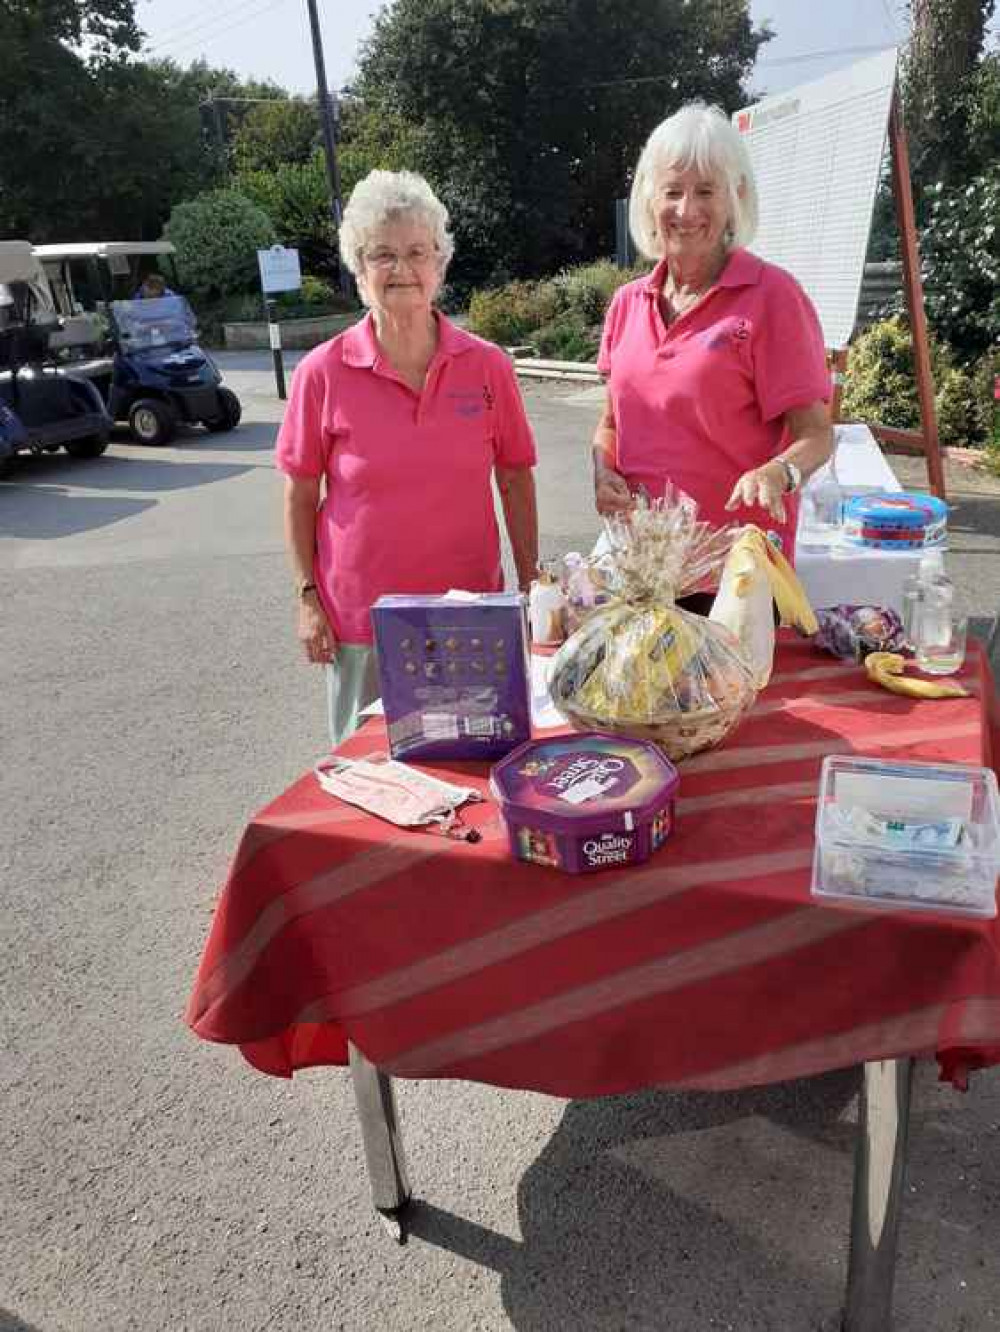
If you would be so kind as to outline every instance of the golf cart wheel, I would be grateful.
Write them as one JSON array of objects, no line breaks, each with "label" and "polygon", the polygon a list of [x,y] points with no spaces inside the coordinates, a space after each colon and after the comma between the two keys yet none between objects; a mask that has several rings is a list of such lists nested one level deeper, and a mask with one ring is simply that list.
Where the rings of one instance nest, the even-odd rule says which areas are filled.
[{"label": "golf cart wheel", "polygon": [[241,404],[235,393],[222,386],[218,391],[218,397],[220,410],[219,415],[204,419],[204,424],[211,432],[224,432],[235,428],[240,423],[242,412]]},{"label": "golf cart wheel", "polygon": [[128,416],[129,425],[133,436],[138,443],[153,447],[165,446],[174,435],[176,428],[176,416],[170,405],[164,401],[154,398],[139,399],[131,406]]},{"label": "golf cart wheel", "polygon": [[68,455],[75,459],[89,459],[96,458],[104,454],[108,447],[109,441],[107,437],[102,435],[95,435],[66,442],[63,447]]}]

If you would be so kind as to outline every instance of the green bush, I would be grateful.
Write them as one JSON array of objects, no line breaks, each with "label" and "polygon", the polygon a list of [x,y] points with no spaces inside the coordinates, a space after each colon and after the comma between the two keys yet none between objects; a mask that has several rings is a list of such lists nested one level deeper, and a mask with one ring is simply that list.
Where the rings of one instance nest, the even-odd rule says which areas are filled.
[{"label": "green bush", "polygon": [[489,340],[507,346],[524,342],[538,328],[554,319],[562,309],[559,294],[554,282],[513,281],[500,288],[472,292],[469,307],[469,326],[472,331]]},{"label": "green bush", "polygon": [[256,250],[271,246],[277,240],[274,226],[266,213],[237,191],[223,189],[207,192],[174,207],[164,230],[164,236],[175,244],[177,251],[176,261],[183,288],[195,298],[195,303],[211,304],[232,295],[252,292],[260,286]]},{"label": "green bush", "polygon": [[309,273],[302,276],[302,281],[299,297],[301,303],[310,306],[320,306],[329,307],[334,305],[340,300],[340,293],[328,282]]},{"label": "green bush", "polygon": [[469,303],[469,326],[476,333],[503,346],[531,342],[543,356],[559,359],[590,360],[596,355],[603,318],[614,292],[622,285],[647,270],[619,269],[610,261],[599,262],[563,271],[553,279],[540,281],[513,281],[502,287],[473,292]]},{"label": "green bush", "polygon": [[567,308],[578,313],[587,324],[601,324],[615,291],[621,286],[647,271],[646,269],[621,269],[610,260],[602,260],[591,264],[564,270],[553,280],[561,293]]},{"label": "green bush", "polygon": [[577,311],[567,310],[532,334],[532,341],[541,357],[559,360],[588,362],[596,359],[600,341],[600,324],[588,324]]},{"label": "green bush", "polygon": [[[919,401],[910,329],[899,315],[872,325],[852,344],[841,410],[842,418],[904,429],[914,429],[920,426]],[[932,337],[930,347],[940,443],[977,446],[985,443],[987,436],[983,414],[978,406],[977,389],[969,372],[956,365],[948,349]]]},{"label": "green bush", "polygon": [[980,431],[984,438],[991,439],[996,436],[996,445],[1000,448],[1000,404],[995,397],[995,384],[1000,375],[1000,344],[989,351],[972,367],[971,378],[976,415]]}]

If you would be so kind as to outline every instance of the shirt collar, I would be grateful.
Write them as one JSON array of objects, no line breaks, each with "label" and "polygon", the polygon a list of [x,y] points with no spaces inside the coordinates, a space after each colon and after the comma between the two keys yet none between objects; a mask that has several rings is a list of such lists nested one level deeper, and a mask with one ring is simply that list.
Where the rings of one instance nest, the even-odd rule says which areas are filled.
[{"label": "shirt collar", "polygon": [[[342,354],[344,363],[357,368],[373,368],[380,359],[380,350],[377,342],[373,317],[370,310],[364,318],[343,333]],[[472,349],[478,341],[475,337],[456,325],[439,311],[434,311],[438,326],[438,356],[451,357],[459,355]]]},{"label": "shirt collar", "polygon": [[[725,266],[714,284],[718,287],[735,288],[756,285],[759,281],[763,263],[758,257],[745,249],[739,248],[731,251]],[[655,297],[660,296],[667,274],[667,260],[664,258],[659,261],[644,283],[643,289],[646,294]]]}]

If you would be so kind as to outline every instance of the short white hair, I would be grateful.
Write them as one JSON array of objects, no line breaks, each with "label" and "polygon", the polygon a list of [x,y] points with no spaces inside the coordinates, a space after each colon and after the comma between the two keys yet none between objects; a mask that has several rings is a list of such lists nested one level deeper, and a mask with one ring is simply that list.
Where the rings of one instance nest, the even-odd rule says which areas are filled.
[{"label": "short white hair", "polygon": [[373,234],[388,223],[400,220],[414,221],[427,226],[440,260],[440,275],[442,279],[454,252],[454,242],[448,227],[449,216],[447,210],[421,175],[408,171],[373,170],[356,185],[344,210],[339,233],[339,246],[342,259],[349,271],[358,279],[363,269],[363,252]]},{"label": "short white hair", "polygon": [[649,259],[661,259],[664,253],[664,243],[657,231],[653,209],[656,174],[667,168],[674,167],[684,170],[694,166],[703,174],[721,177],[729,197],[729,226],[726,239],[728,248],[748,245],[756,233],[759,218],[758,197],[751,160],[742,136],[721,108],[697,101],[686,104],[656,127],[650,135],[639,158],[629,200],[629,228],[638,250]]}]

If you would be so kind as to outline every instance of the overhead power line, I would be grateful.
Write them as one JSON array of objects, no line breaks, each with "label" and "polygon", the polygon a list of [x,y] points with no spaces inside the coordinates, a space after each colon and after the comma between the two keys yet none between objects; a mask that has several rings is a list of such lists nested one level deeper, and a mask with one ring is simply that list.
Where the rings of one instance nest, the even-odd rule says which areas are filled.
[{"label": "overhead power line", "polygon": [[[191,51],[201,54],[203,48],[216,42],[236,29],[262,16],[286,2],[286,0],[267,0],[262,6],[237,18],[230,22],[225,22],[221,28],[215,27],[220,16],[212,20],[213,30],[197,36],[193,36],[183,40],[171,49],[170,45],[155,47],[152,54],[167,58],[175,58]],[[256,4],[259,0],[251,0]]]},{"label": "overhead power line", "polygon": [[203,7],[199,13],[192,14],[173,27],[169,27],[159,35],[151,45],[155,48],[171,45],[177,42],[185,42],[190,36],[203,30],[215,26],[218,22],[226,20],[256,4],[259,0],[239,0],[236,4],[215,11],[207,16]]}]

